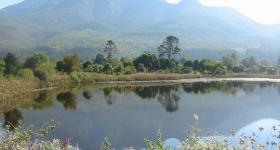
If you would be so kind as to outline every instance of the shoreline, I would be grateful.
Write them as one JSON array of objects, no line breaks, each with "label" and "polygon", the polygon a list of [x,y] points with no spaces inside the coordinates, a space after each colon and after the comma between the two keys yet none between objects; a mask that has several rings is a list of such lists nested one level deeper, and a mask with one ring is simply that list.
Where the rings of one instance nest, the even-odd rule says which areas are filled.
[{"label": "shoreline", "polygon": [[276,83],[280,83],[280,79],[270,78],[253,78],[247,77],[249,78],[241,77],[232,77],[228,78],[222,77],[203,77],[199,78],[192,78],[186,79],[168,80],[153,80],[135,81],[110,81],[96,82],[92,84],[128,84],[133,83],[131,84],[149,83],[179,83],[177,84],[184,83],[194,83],[201,82],[205,83],[214,82],[265,82]]}]

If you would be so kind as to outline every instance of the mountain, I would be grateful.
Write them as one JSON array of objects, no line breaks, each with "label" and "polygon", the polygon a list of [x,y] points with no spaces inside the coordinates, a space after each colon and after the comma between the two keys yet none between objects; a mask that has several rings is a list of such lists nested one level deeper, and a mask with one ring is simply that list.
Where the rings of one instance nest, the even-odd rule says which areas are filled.
[{"label": "mountain", "polygon": [[134,56],[144,51],[151,50],[155,51],[157,47],[167,35],[173,35],[178,36],[181,40],[181,45],[184,55],[191,57],[221,57],[221,55],[235,51],[240,52],[240,55],[252,55],[270,58],[274,56],[273,60],[276,60],[280,46],[278,46],[280,34],[280,27],[276,26],[267,26],[259,24],[243,16],[235,10],[231,8],[221,7],[207,7],[202,5],[196,0],[182,0],[182,2],[176,5],[166,3],[165,0],[26,0],[18,4],[0,10],[0,53],[11,51],[23,54],[27,54],[36,50],[43,50],[52,55],[57,56],[72,53],[76,53],[84,57],[93,56],[97,53],[102,52],[105,42],[110,39],[114,40],[118,46],[120,51],[119,55]]}]

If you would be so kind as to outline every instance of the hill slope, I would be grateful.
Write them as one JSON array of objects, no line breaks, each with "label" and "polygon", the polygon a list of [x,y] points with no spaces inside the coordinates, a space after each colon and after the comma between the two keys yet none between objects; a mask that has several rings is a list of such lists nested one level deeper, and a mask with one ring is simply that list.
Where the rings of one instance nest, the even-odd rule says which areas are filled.
[{"label": "hill slope", "polygon": [[234,50],[242,51],[246,50],[247,54],[258,52],[262,57],[269,50],[269,54],[274,55],[279,47],[276,43],[279,42],[273,36],[279,34],[278,26],[274,29],[258,24],[243,16],[233,9],[202,6],[197,0],[184,0],[177,5],[172,5],[167,3],[162,0],[63,0],[25,0],[24,2],[11,6],[0,11],[0,52],[12,51],[21,52],[31,51],[40,49],[44,50],[53,55],[72,53],[77,53],[84,56],[94,55],[102,50],[106,40],[113,39],[117,44],[120,50],[120,55],[135,55],[143,51],[156,49],[157,45],[168,35],[174,35],[180,37],[182,50],[189,55],[214,57],[218,54],[212,51],[227,53]]}]

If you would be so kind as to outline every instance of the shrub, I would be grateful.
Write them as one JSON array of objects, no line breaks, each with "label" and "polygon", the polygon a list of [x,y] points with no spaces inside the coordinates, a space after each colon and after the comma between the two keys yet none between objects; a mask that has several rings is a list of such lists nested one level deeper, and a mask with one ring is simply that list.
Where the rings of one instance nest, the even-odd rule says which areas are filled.
[{"label": "shrub", "polygon": [[146,72],[147,70],[145,66],[143,65],[145,64],[140,63],[137,68],[137,71],[140,72]]},{"label": "shrub", "polygon": [[41,81],[45,81],[46,82],[47,81],[49,76],[47,72],[45,70],[37,69],[35,70],[34,71],[34,76],[36,77]]},{"label": "shrub", "polygon": [[126,66],[124,70],[124,74],[133,74],[137,72],[134,66],[132,65],[128,65],[130,66]]},{"label": "shrub", "polygon": [[32,70],[27,68],[19,70],[18,76],[21,78],[26,79],[34,79],[34,75]]},{"label": "shrub", "polygon": [[80,60],[78,56],[76,55],[68,55],[70,56],[65,56],[63,60],[64,61],[58,61],[56,65],[56,69],[59,71],[64,71],[62,72],[70,73],[76,71],[78,71],[80,68],[79,60]]},{"label": "shrub", "polygon": [[213,73],[217,75],[223,75],[227,73],[228,71],[226,66],[222,64],[218,64],[215,69]]},{"label": "shrub", "polygon": [[133,61],[134,66],[138,68],[141,65],[139,64],[143,64],[145,68],[149,71],[155,71],[159,69],[159,61],[157,57],[153,54],[152,54],[149,52],[145,52],[145,53],[137,58]]},{"label": "shrub", "polygon": [[24,65],[25,68],[29,68],[33,70],[35,70],[40,64],[45,63],[49,61],[49,58],[45,55],[42,53],[34,53],[31,57],[27,58],[24,64]]},{"label": "shrub", "polygon": [[102,65],[94,64],[92,67],[92,72],[99,73],[101,73],[103,68],[103,66]]},{"label": "shrub", "polygon": [[104,67],[103,66],[102,72],[106,74],[113,74],[113,69],[112,65],[107,63]]},{"label": "shrub", "polygon": [[117,65],[114,69],[114,73],[121,74],[124,70],[124,66],[121,64]]}]

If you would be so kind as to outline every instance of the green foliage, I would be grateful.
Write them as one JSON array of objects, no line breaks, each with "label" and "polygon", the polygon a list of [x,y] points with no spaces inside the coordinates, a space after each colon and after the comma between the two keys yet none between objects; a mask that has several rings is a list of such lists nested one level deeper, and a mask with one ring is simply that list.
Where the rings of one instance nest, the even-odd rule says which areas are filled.
[{"label": "green foliage", "polygon": [[135,65],[130,64],[132,65],[126,65],[126,67],[124,69],[124,74],[133,74],[137,72],[135,67],[133,66]]},{"label": "green foliage", "polygon": [[102,144],[100,149],[103,150],[115,150],[112,148],[112,144],[109,142],[108,138],[104,138],[104,142]]},{"label": "green foliage", "polygon": [[1,57],[0,60],[0,77],[4,75],[5,65],[5,63],[3,59]]},{"label": "green foliage", "polygon": [[194,61],[188,60],[184,63],[184,67],[188,67],[192,68],[194,63],[192,62]]},{"label": "green foliage", "polygon": [[257,65],[257,63],[254,57],[251,56],[251,57],[243,59],[241,63],[242,63],[243,66],[247,68],[251,68]]},{"label": "green foliage", "polygon": [[174,36],[168,36],[158,48],[159,56],[161,58],[167,58],[169,60],[173,59],[178,55],[180,54],[181,50],[179,47],[179,38],[178,38]]},{"label": "green foliage", "polygon": [[108,74],[113,74],[113,69],[112,65],[107,63],[107,65],[106,63],[102,70],[103,73]]},{"label": "green foliage", "polygon": [[[54,130],[57,126],[57,124],[52,121],[48,124],[48,125],[43,127],[39,130],[35,130],[31,128],[29,129],[25,129],[21,127],[23,126],[17,127],[13,130],[10,130],[12,126],[7,126],[5,133],[2,137],[1,135],[0,144],[0,149],[3,150],[21,150],[30,149],[55,150],[66,150],[64,149],[71,150],[79,150],[79,148],[73,146],[69,144],[71,143],[60,141],[62,140],[55,139],[51,140],[47,140],[47,135]],[[35,140],[32,139],[37,139]]]},{"label": "green foliage", "polygon": [[200,69],[201,69],[200,71],[204,73],[206,73],[213,74],[215,70],[217,63],[215,61],[208,59],[203,59],[200,63]]},{"label": "green foliage", "polygon": [[79,60],[80,60],[78,56],[76,55],[68,55],[70,56],[65,56],[63,60],[64,61],[61,61],[57,62],[56,68],[58,69],[56,70],[62,71],[68,73],[75,72],[73,71],[78,71],[80,68]]},{"label": "green foliage", "polygon": [[36,77],[41,81],[47,82],[46,81],[48,80],[49,76],[48,72],[45,70],[41,69],[38,69],[34,70],[34,76]]},{"label": "green foliage", "polygon": [[140,72],[146,72],[147,70],[144,64],[140,63],[139,65],[138,63],[137,71]]},{"label": "green foliage", "polygon": [[138,57],[133,61],[134,66],[138,68],[140,64],[143,64],[145,68],[149,71],[155,71],[159,69],[159,61],[157,57],[153,54],[152,54],[149,52],[145,52],[145,53]]},{"label": "green foliage", "polygon": [[101,73],[103,68],[103,66],[102,65],[94,64],[92,67],[92,72],[99,73]]},{"label": "green foliage", "polygon": [[27,80],[28,79],[32,79],[30,80],[34,79],[34,77],[33,70],[26,68],[24,69],[20,69],[18,75],[19,77]]},{"label": "green foliage", "polygon": [[121,63],[117,65],[114,69],[114,73],[119,74],[121,74],[124,70],[124,68],[123,63],[122,65]]},{"label": "green foliage", "polygon": [[35,70],[40,64],[45,63],[49,61],[49,58],[45,55],[42,53],[34,53],[33,55],[25,60],[24,66],[25,68],[29,68],[33,70]]},{"label": "green foliage", "polygon": [[218,64],[217,64],[215,69],[213,73],[213,74],[218,75],[223,75],[227,73],[228,71],[226,66],[220,63]]},{"label": "green foliage", "polygon": [[194,60],[193,65],[193,70],[196,71],[200,71],[201,70],[201,66],[199,60]]},{"label": "green foliage", "polygon": [[108,40],[104,49],[104,52],[108,54],[107,57],[107,59],[109,59],[113,58],[113,53],[116,53],[118,49],[114,42],[111,40],[109,40],[109,42]]},{"label": "green foliage", "polygon": [[223,63],[226,67],[227,66],[228,69],[231,70],[233,69],[233,66],[237,65],[238,61],[237,63],[237,56],[234,54],[230,54],[232,55],[227,55],[223,57]]},{"label": "green foliage", "polygon": [[105,59],[104,55],[100,54],[97,54],[95,60],[94,59],[94,64],[104,65],[106,63],[106,59]]},{"label": "green foliage", "polygon": [[154,142],[150,140],[145,139],[145,143],[147,148],[147,150],[170,150],[170,148],[165,148],[164,146],[164,142],[162,138],[162,134],[161,134],[160,130],[158,130],[157,135],[156,141]]},{"label": "green foliage", "polygon": [[82,70],[85,72],[93,72],[93,63],[91,61],[87,61],[83,63],[82,66]]},{"label": "green foliage", "polygon": [[5,66],[4,73],[7,75],[17,75],[18,72],[20,68],[21,64],[18,58],[15,54],[12,53],[8,53],[4,58]]}]

